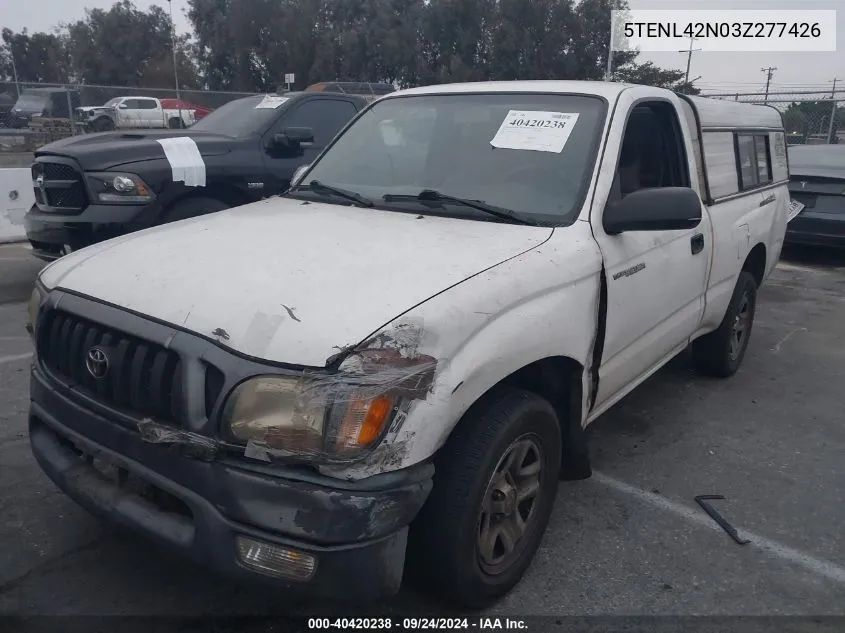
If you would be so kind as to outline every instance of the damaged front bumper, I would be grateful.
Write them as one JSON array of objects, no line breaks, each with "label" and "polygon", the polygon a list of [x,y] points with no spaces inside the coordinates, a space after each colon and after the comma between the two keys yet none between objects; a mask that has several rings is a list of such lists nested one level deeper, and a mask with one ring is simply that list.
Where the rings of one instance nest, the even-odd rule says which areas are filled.
[{"label": "damaged front bumper", "polygon": [[32,370],[30,432],[32,451],[43,470],[63,491],[92,513],[139,532],[229,576],[260,578],[306,596],[368,600],[396,593],[402,578],[408,527],[430,492],[433,467],[430,463],[353,482],[339,481],[304,469],[276,467],[220,457],[210,462],[186,457],[184,447],[148,443],[136,432],[91,411],[54,388],[36,364]]}]

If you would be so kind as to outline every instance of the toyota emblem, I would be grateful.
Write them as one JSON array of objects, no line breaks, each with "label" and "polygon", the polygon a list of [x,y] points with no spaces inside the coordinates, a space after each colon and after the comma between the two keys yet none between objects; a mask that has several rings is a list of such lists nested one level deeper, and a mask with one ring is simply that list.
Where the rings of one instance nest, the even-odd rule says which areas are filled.
[{"label": "toyota emblem", "polygon": [[109,360],[105,351],[99,347],[92,347],[88,352],[86,358],[86,367],[89,373],[95,378],[100,379],[106,376],[109,370]]}]

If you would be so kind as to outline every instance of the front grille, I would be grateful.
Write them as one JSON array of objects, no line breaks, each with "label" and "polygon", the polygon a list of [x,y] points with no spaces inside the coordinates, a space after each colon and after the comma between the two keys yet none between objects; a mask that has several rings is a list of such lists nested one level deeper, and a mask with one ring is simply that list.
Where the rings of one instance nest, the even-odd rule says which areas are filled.
[{"label": "front grille", "polygon": [[81,210],[87,205],[87,197],[81,173],[75,167],[63,163],[43,162],[35,162],[31,169],[35,197],[38,204],[44,206],[63,209]]},{"label": "front grille", "polygon": [[[38,351],[40,360],[51,373],[77,390],[101,403],[134,416],[180,426],[182,388],[179,356],[171,350],[60,310],[50,310],[39,324]],[[106,365],[102,365],[102,356],[90,357],[92,352],[102,352]]]}]

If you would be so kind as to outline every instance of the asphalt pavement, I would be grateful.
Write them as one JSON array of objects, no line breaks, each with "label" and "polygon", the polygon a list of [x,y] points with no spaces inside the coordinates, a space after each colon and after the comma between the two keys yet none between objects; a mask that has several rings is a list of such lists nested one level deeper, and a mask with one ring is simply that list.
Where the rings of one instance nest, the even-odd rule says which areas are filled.
[{"label": "asphalt pavement", "polygon": [[[561,483],[553,518],[536,559],[521,584],[488,615],[621,616],[664,616],[845,615],[845,387],[845,255],[812,251],[790,251],[761,291],[750,346],[741,371],[730,380],[704,379],[694,374],[685,355],[676,359],[588,428],[595,475],[588,481]],[[0,615],[142,615],[151,616],[323,615],[330,607],[325,604],[292,604],[270,590],[232,583],[135,537],[98,522],[66,497],[40,471],[30,453],[26,431],[30,343],[23,328],[29,289],[40,264],[22,245],[0,247],[0,339]],[[400,616],[446,613],[442,607],[413,588],[404,588],[398,597],[365,610]],[[739,545],[694,502],[697,495],[724,495],[712,504],[750,543]],[[331,607],[333,613],[352,616],[364,608]]]}]

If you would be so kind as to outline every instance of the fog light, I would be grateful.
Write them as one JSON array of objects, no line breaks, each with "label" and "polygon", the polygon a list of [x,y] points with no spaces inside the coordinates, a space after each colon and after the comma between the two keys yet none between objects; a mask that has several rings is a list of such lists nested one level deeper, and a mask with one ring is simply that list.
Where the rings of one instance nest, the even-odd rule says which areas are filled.
[{"label": "fog light", "polygon": [[311,555],[276,545],[258,541],[242,536],[236,536],[236,547],[239,558],[244,565],[259,572],[272,576],[285,578],[298,581],[307,581],[313,576],[316,569],[317,559]]}]

